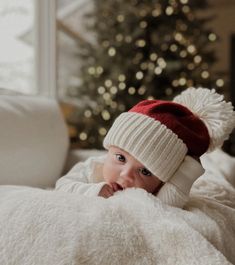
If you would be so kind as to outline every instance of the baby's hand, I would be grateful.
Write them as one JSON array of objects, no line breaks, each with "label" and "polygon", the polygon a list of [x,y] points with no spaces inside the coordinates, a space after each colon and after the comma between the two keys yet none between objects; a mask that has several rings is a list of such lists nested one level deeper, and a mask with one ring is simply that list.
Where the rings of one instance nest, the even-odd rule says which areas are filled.
[{"label": "baby's hand", "polygon": [[109,184],[105,184],[100,191],[98,195],[99,196],[106,198],[108,198],[112,196],[113,196],[114,193],[119,190],[122,190],[121,186],[119,184],[115,183],[111,183]]},{"label": "baby's hand", "polygon": [[106,198],[107,198],[111,197],[114,193],[114,191],[112,187],[113,186],[111,186],[107,184],[105,184],[100,191],[98,195],[99,196]]}]

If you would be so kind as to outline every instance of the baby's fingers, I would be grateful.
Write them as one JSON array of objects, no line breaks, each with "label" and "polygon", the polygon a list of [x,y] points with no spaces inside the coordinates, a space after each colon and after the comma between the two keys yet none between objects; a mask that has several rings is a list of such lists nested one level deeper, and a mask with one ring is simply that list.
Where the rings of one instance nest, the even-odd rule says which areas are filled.
[{"label": "baby's fingers", "polygon": [[98,195],[99,196],[103,196],[101,197],[107,198],[113,195],[114,193],[113,189],[107,184],[105,184],[102,188]]},{"label": "baby's fingers", "polygon": [[112,188],[113,187],[108,186],[106,190],[105,189],[105,193],[106,197],[104,198],[107,198],[113,196],[114,192]]}]

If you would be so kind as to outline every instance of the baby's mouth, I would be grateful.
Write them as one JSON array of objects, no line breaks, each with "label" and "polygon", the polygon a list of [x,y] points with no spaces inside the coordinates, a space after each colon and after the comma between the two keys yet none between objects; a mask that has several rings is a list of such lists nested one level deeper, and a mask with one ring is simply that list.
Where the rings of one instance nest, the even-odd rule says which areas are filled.
[{"label": "baby's mouth", "polygon": [[123,190],[123,188],[120,184],[116,183],[118,187],[118,190]]},{"label": "baby's mouth", "polygon": [[116,192],[124,189],[123,188],[120,184],[119,184],[116,182],[115,183],[111,183],[111,185],[115,193]]}]

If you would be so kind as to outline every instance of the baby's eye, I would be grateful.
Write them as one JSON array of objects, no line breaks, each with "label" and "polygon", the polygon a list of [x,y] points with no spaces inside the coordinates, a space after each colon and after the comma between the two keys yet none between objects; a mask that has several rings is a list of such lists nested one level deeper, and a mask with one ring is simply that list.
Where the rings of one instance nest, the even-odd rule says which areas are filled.
[{"label": "baby's eye", "polygon": [[121,162],[125,162],[126,159],[125,158],[122,154],[116,154],[116,156],[117,160]]},{"label": "baby's eye", "polygon": [[143,169],[140,169],[141,174],[145,176],[152,176],[152,173],[148,170],[145,168],[141,168]]}]

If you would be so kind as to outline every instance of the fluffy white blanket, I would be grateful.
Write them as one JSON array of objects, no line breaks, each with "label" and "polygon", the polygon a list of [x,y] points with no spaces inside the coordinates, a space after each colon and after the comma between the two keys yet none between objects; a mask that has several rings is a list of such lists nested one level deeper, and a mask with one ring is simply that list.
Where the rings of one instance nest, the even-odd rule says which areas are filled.
[{"label": "fluffy white blanket", "polygon": [[139,189],[131,189],[120,192],[108,199],[98,198],[91,198],[55,191],[51,191],[29,188],[4,186],[0,187],[0,264],[7,265],[83,265],[145,265],[160,264],[165,265],[172,264],[187,265],[197,264],[208,265],[235,264],[235,189],[224,177],[214,176],[207,174],[196,183],[192,192],[192,196],[185,210],[175,208],[164,205],[155,197]]}]

